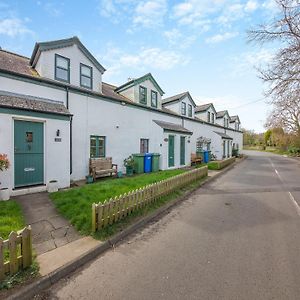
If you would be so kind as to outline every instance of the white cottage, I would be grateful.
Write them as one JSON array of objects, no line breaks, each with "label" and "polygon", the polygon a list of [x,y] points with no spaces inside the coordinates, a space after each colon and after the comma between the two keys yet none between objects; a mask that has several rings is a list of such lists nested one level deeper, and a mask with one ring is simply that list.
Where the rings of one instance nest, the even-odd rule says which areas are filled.
[{"label": "white cottage", "polygon": [[[160,169],[176,168],[189,166],[191,153],[196,151],[197,143],[204,136],[209,143],[210,150],[219,158],[231,156],[232,143],[242,145],[242,133],[239,128],[229,126],[225,123],[217,123],[217,114],[212,105],[208,108],[211,114],[210,119],[201,118],[201,113],[197,109],[194,101],[188,92],[164,99],[162,99],[164,92],[150,73],[117,86],[103,82],[102,76],[106,70],[85,47],[77,37],[67,39],[41,43],[37,43],[30,58],[6,51],[0,49],[0,153],[7,153],[12,167],[7,171],[0,173],[0,181],[3,187],[9,187],[11,195],[44,190],[49,181],[56,179],[60,188],[68,187],[71,180],[83,179],[88,173],[89,157],[112,157],[113,163],[118,164],[119,170],[123,170],[123,160],[133,153],[151,152],[160,154]],[[224,149],[224,141],[230,141],[230,147],[226,144]]]}]

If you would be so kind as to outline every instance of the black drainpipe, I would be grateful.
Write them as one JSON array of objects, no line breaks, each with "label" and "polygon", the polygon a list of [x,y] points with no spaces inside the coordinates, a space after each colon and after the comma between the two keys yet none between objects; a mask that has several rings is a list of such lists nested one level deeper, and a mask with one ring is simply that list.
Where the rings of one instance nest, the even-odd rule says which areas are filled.
[{"label": "black drainpipe", "polygon": [[[70,116],[70,135],[69,133],[70,139],[70,174],[72,174],[72,128],[73,116]],[[69,108],[69,89],[66,85],[66,106],[68,110]]]},{"label": "black drainpipe", "polygon": [[66,106],[68,110],[69,108],[69,89],[66,85]]},{"label": "black drainpipe", "polygon": [[73,116],[70,116],[70,174],[72,174],[72,128]]}]

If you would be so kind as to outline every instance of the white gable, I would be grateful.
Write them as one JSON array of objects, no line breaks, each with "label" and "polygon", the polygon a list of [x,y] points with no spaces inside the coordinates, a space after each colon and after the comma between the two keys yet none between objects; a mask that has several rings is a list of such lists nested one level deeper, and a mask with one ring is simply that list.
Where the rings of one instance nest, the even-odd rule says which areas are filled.
[{"label": "white gable", "polygon": [[92,67],[93,89],[95,91],[102,92],[102,74],[87,56],[78,48],[77,44],[74,44],[71,46],[43,51],[42,51],[36,65],[36,69],[41,76],[50,79],[55,80],[55,54],[68,58],[70,61],[70,84],[75,85],[80,87],[80,64],[83,64]]}]

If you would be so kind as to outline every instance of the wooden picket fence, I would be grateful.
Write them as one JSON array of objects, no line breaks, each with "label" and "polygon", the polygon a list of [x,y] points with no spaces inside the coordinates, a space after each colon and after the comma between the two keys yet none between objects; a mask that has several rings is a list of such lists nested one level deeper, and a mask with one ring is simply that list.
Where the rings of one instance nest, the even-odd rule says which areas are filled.
[{"label": "wooden picket fence", "polygon": [[92,208],[92,230],[95,232],[124,218],[136,210],[154,202],[163,196],[167,195],[175,190],[202,178],[207,176],[208,172],[207,166],[205,166],[200,168],[194,169],[167,179],[151,184],[139,189],[137,189],[114,198],[106,200],[102,203],[93,203]]},{"label": "wooden picket fence", "polygon": [[[10,234],[8,240],[3,240],[0,236],[0,281],[4,279],[6,275],[12,275],[16,273],[21,269],[28,267],[32,264],[32,248],[31,227],[29,226],[18,232],[12,231]],[[6,262],[5,255],[8,251],[9,255],[8,259]]]}]

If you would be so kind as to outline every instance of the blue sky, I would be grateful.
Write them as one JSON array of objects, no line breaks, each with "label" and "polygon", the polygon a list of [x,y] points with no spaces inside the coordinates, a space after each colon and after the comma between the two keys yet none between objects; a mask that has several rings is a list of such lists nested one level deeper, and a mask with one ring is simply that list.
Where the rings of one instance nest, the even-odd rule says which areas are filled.
[{"label": "blue sky", "polygon": [[263,99],[264,87],[254,67],[263,66],[271,60],[275,49],[247,44],[246,30],[275,16],[277,12],[273,0],[180,0],[176,1],[158,0],[105,0],[75,1],[68,0],[56,1],[12,0],[6,1],[0,0],[0,46],[4,49],[16,52],[23,55],[30,56],[36,41],[45,41],[77,36],[107,70],[103,77],[104,81],[118,85],[126,82],[128,77],[135,78],[151,71],[167,96],[189,90],[197,105],[213,101],[217,110],[228,109],[231,115],[239,114],[243,127],[260,132],[264,130],[263,126],[267,113],[270,109]]}]

